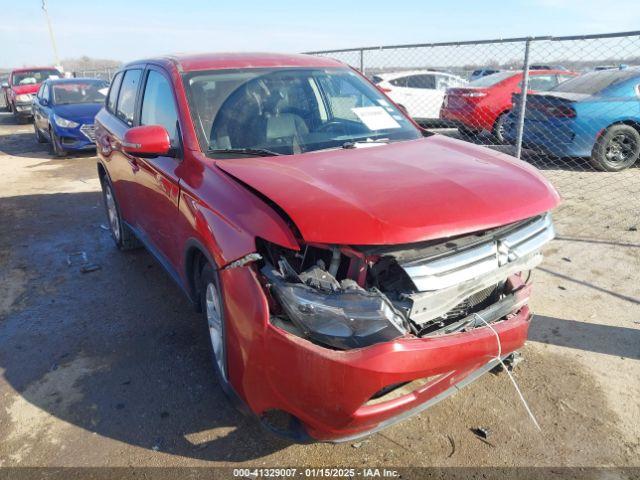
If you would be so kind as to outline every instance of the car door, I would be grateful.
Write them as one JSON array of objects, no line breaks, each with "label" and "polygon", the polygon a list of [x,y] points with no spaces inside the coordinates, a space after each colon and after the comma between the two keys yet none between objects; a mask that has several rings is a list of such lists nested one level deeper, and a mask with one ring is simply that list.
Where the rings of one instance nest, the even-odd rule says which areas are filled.
[{"label": "car door", "polygon": [[180,263],[175,239],[174,230],[178,215],[179,179],[176,170],[180,165],[181,140],[176,102],[171,82],[165,71],[159,67],[149,66],[144,75],[140,106],[139,125],[161,125],[168,131],[172,147],[172,155],[156,156],[151,158],[131,157],[137,168],[134,174],[135,178],[133,197],[136,208],[137,227],[145,240],[154,250],[160,261],[168,261],[174,266]]},{"label": "car door", "polygon": [[40,87],[34,98],[32,106],[33,119],[34,123],[34,127],[38,129],[38,130],[42,130],[42,107],[43,91],[47,83],[43,83]]},{"label": "car door", "polygon": [[439,112],[443,101],[444,93],[436,89],[436,79],[434,74],[420,74],[407,77],[408,96],[411,95],[411,108],[415,112],[412,116],[418,118],[430,119],[439,117]]},{"label": "car door", "polygon": [[50,123],[52,104],[52,86],[45,82],[42,92],[42,98],[40,102],[39,123],[39,128],[44,132],[48,134],[50,127]]},{"label": "car door", "polygon": [[134,200],[135,184],[139,168],[135,160],[122,150],[122,144],[126,131],[134,126],[137,100],[143,71],[142,67],[133,67],[119,73],[114,77],[106,104],[106,112],[101,112],[97,118],[99,124],[97,136],[97,143],[104,159],[108,166],[108,170],[120,211],[124,221],[136,230],[138,222],[137,207]]},{"label": "car door", "polygon": [[388,80],[389,90],[385,92],[395,103],[402,106],[406,108],[410,116],[413,115],[407,103],[410,102],[410,95],[408,95],[408,89],[406,88],[407,76],[403,76]]}]

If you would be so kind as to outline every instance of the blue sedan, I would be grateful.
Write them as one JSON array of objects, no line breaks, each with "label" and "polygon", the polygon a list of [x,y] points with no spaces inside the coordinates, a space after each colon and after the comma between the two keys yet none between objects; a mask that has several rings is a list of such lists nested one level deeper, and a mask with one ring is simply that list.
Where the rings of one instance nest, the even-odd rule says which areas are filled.
[{"label": "blue sedan", "polygon": [[94,120],[96,115],[103,105],[108,88],[108,83],[102,80],[77,78],[48,80],[43,82],[33,102],[33,122],[36,139],[40,143],[50,142],[52,154],[56,156],[65,156],[68,152],[95,149]]},{"label": "blue sedan", "polygon": [[[640,67],[590,72],[560,84],[548,92],[528,95],[523,133],[523,145],[560,157],[588,157],[595,168],[605,171],[620,171],[633,165],[640,157]],[[515,141],[517,112],[514,111],[507,122],[505,136],[510,141]],[[514,105],[518,104],[518,96],[514,96]]]}]

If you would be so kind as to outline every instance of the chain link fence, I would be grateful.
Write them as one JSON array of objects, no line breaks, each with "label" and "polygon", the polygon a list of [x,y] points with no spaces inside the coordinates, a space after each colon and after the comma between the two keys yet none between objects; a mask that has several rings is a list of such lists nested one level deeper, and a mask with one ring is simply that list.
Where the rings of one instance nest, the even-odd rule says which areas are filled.
[{"label": "chain link fence", "polygon": [[562,194],[563,202],[554,216],[559,235],[568,238],[596,239],[639,244],[640,212],[640,98],[640,31],[608,34],[564,37],[538,37],[373,47],[314,52],[310,54],[329,56],[359,69],[396,103],[404,109],[423,127],[448,136],[499,150],[517,157],[539,168]]}]

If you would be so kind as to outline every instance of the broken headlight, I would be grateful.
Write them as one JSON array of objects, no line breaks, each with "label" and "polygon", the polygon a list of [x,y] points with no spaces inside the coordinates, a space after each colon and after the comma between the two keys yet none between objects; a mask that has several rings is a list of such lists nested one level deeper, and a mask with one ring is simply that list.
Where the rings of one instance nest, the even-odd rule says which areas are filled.
[{"label": "broken headlight", "polygon": [[329,289],[318,289],[301,282],[299,277],[285,279],[281,272],[268,265],[262,271],[269,281],[271,292],[278,301],[287,317],[309,338],[319,343],[339,349],[357,348],[395,339],[406,333],[405,320],[382,293],[376,290],[364,290],[353,282],[336,283],[338,287]]}]

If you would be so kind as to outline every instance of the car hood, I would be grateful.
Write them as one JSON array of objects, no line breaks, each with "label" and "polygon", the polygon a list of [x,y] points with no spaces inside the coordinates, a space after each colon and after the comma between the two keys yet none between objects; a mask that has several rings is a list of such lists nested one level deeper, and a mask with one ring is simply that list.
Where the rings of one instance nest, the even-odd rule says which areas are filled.
[{"label": "car hood", "polygon": [[31,94],[36,93],[39,89],[41,84],[37,84],[19,85],[15,85],[11,87],[13,91],[14,91],[16,95],[23,94]]},{"label": "car hood", "polygon": [[56,105],[52,107],[55,114],[66,119],[74,121],[78,123],[87,124],[93,124],[96,116],[100,109],[102,108],[103,104],[99,103],[92,103],[88,104],[83,104]]},{"label": "car hood", "polygon": [[558,194],[537,170],[521,161],[495,151],[438,135],[427,138],[368,148],[340,149],[285,156],[216,160],[218,167],[274,202],[289,216],[306,242],[359,245],[401,244],[448,237],[495,227],[531,217],[554,208],[559,202]]}]

